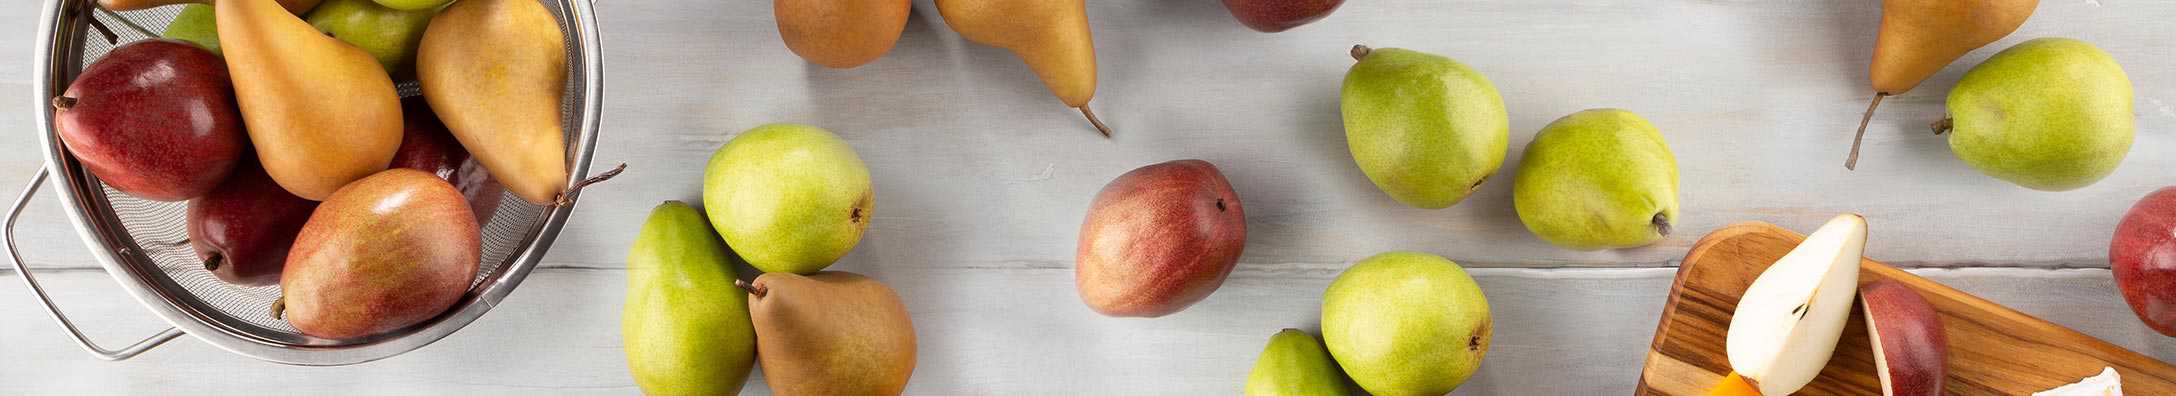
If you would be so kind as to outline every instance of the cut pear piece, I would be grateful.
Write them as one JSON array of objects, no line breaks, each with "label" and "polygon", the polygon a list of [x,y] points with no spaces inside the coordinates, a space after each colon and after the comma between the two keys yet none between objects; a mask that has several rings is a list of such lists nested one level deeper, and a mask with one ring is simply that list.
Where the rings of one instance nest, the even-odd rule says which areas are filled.
[{"label": "cut pear piece", "polygon": [[1883,396],[1941,396],[1946,374],[1947,339],[1941,321],[1932,305],[1915,291],[1892,279],[1883,279],[1868,284],[1860,289],[1861,304]]},{"label": "cut pear piece", "polygon": [[1864,218],[1854,213],[1833,218],[1758,276],[1741,298],[1735,310],[1727,332],[1726,352],[1733,371],[1766,395],[1787,395],[1797,391],[1812,380],[1827,363],[1839,339],[1853,304],[1867,232]]}]

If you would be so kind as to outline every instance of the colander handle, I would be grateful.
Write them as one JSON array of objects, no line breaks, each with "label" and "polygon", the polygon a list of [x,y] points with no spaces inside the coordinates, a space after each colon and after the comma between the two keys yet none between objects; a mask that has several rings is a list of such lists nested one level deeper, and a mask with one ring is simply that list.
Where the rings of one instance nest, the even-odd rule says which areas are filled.
[{"label": "colander handle", "polygon": [[73,336],[80,346],[98,358],[111,361],[128,359],[172,340],[183,334],[181,329],[170,327],[156,334],[122,348],[111,350],[101,347],[92,341],[66,317],[38,283],[18,253],[15,232],[18,219],[47,177],[48,171],[42,166],[5,217],[5,246],[12,264],[29,289],[36,295],[58,323]]}]

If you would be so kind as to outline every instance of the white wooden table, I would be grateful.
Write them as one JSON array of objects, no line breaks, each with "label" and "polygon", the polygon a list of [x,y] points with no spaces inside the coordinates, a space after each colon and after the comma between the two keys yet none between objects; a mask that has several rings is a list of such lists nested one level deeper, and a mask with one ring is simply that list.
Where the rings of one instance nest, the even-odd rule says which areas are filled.
[{"label": "white wooden table", "polygon": [[[878,209],[865,241],[836,267],[885,280],[906,298],[922,341],[912,394],[1236,394],[1265,338],[1282,327],[1313,327],[1322,289],[1346,264],[1382,250],[1405,249],[1439,253],[1470,267],[1490,298],[1499,330],[1486,362],[1461,394],[1613,394],[1632,390],[1675,266],[1689,244],[1709,229],[1740,220],[1763,220],[1806,231],[1837,212],[1863,212],[1873,223],[1872,257],[1907,266],[1945,283],[2163,359],[2176,358],[2176,344],[2138,324],[2113,288],[2104,257],[2114,224],[2133,200],[2176,176],[2176,1],[2048,0],[2019,32],[1943,71],[1912,93],[1888,100],[1871,130],[1858,172],[1839,166],[1868,95],[1865,72],[1879,15],[1877,1],[1355,0],[1323,21],[1277,35],[1247,31],[1212,0],[1099,0],[1090,5],[1103,81],[1094,106],[1118,136],[1104,141],[1045,91],[1027,69],[1002,50],[963,42],[923,0],[894,51],[874,64],[847,71],[821,69],[794,57],[778,40],[767,0],[674,2],[605,0],[599,6],[609,80],[598,163],[628,162],[628,174],[586,196],[541,269],[492,313],[443,341],[392,359],[351,367],[303,368],[258,362],[185,338],[125,362],[99,362],[78,350],[13,278],[0,284],[0,394],[279,392],[420,394],[633,393],[617,334],[626,249],[647,210],[661,200],[699,201],[702,166],[713,150],[740,131],[769,122],[807,122],[841,133],[858,150],[876,177]],[[1680,160],[1684,214],[1678,234],[1650,248],[1584,254],[1550,247],[1524,231],[1511,208],[1508,179],[1500,177],[1454,208],[1432,211],[1400,207],[1367,182],[1344,149],[1336,95],[1354,43],[1445,53],[1485,73],[1502,91],[1512,119],[1511,170],[1532,133],[1554,118],[1594,106],[1637,110],[1660,127]],[[1942,95],[1969,65],[2012,43],[2045,35],[2092,40],[2123,63],[2136,88],[2139,134],[2131,155],[2113,176],[2089,188],[2063,193],[2031,192],[1979,174],[1951,157],[1944,142],[1921,127],[1943,114]],[[1251,241],[1233,277],[1210,299],[1182,313],[1154,320],[1101,318],[1080,304],[1071,284],[1075,234],[1091,195],[1109,179],[1136,166],[1178,158],[1202,158],[1220,165],[1248,204]],[[90,261],[48,192],[25,221],[24,249],[59,300],[98,339],[134,338],[163,327]],[[1,50],[22,56],[0,66],[0,96],[26,107],[1,113],[0,184],[12,195],[38,167],[27,95],[35,6],[22,2],[0,9]]]}]

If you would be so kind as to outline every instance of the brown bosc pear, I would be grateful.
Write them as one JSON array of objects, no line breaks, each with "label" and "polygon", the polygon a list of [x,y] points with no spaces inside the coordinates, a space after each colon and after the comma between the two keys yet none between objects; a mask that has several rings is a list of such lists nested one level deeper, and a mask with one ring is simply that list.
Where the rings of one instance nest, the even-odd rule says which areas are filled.
[{"label": "brown bosc pear", "polygon": [[1027,64],[1053,94],[1068,106],[1076,108],[1106,137],[1111,136],[1111,130],[1097,118],[1089,107],[1097,86],[1096,61],[1084,0],[936,0],[936,6],[946,23],[967,40],[1010,50]]},{"label": "brown bosc pear", "polygon": [[[148,9],[168,5],[197,3],[202,4],[215,4],[214,0],[97,0],[99,7],[113,11],[128,11]],[[300,15],[312,9],[322,1],[320,0],[276,0],[280,5],[292,14]]]},{"label": "brown bosc pear", "polygon": [[766,383],[775,393],[785,395],[901,395],[917,363],[916,338],[909,314],[895,292],[879,281],[851,272],[826,271],[808,275],[779,272],[762,274],[751,283],[736,281],[737,285],[749,292],[748,304],[757,338],[757,356]]},{"label": "brown bosc pear", "polygon": [[357,47],[325,35],[271,0],[220,0],[215,5],[218,32],[248,135],[264,168],[281,187],[304,199],[323,200],[345,184],[387,169],[403,137],[403,121],[397,89],[377,59]]},{"label": "brown bosc pear", "polygon": [[2005,37],[2021,26],[2035,10],[2039,0],[1883,0],[1882,5],[1883,16],[1869,70],[1871,86],[1876,92],[1858,127],[1846,165],[1846,169],[1854,169],[1866,128],[1882,99],[1908,91],[1949,64],[1971,51]]},{"label": "brown bosc pear", "polygon": [[568,171],[565,140],[561,118],[561,97],[565,89],[567,71],[564,39],[554,15],[534,0],[463,0],[444,9],[431,20],[417,51],[417,74],[425,100],[465,148],[510,191],[526,201],[541,205],[558,204],[567,188]]}]

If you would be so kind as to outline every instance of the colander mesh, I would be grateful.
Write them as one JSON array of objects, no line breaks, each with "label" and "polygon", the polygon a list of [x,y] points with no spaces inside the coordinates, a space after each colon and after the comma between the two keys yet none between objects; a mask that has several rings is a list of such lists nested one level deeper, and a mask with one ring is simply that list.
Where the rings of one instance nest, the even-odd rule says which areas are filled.
[{"label": "colander mesh", "polygon": [[[271,315],[270,308],[281,292],[278,285],[252,287],[236,286],[219,280],[203,268],[187,240],[185,203],[141,200],[100,183],[99,187],[120,230],[101,230],[128,236],[122,241],[134,241],[134,246],[113,246],[125,268],[146,275],[147,285],[171,297],[172,303],[196,314],[199,319],[264,342],[288,346],[321,346],[374,341],[385,337],[362,340],[331,341],[304,336],[286,322]],[[470,298],[489,282],[500,279],[543,226],[547,208],[524,201],[506,193],[496,211],[482,227],[482,257],[477,278],[471,283]],[[568,143],[574,145],[580,132],[581,110],[586,108],[580,90],[586,79],[578,65],[584,63],[577,46],[580,41],[568,27],[568,5],[559,0],[544,0],[544,4],[553,12],[566,39],[570,74],[560,110]],[[178,5],[138,11],[116,12],[97,10],[89,12],[117,36],[119,45],[155,36],[182,10]],[[61,75],[72,76],[116,47],[94,29],[80,37],[57,37],[62,40],[81,40],[64,48],[79,48],[81,63]],[[401,81],[397,86],[403,98],[421,95],[415,81]]]}]

